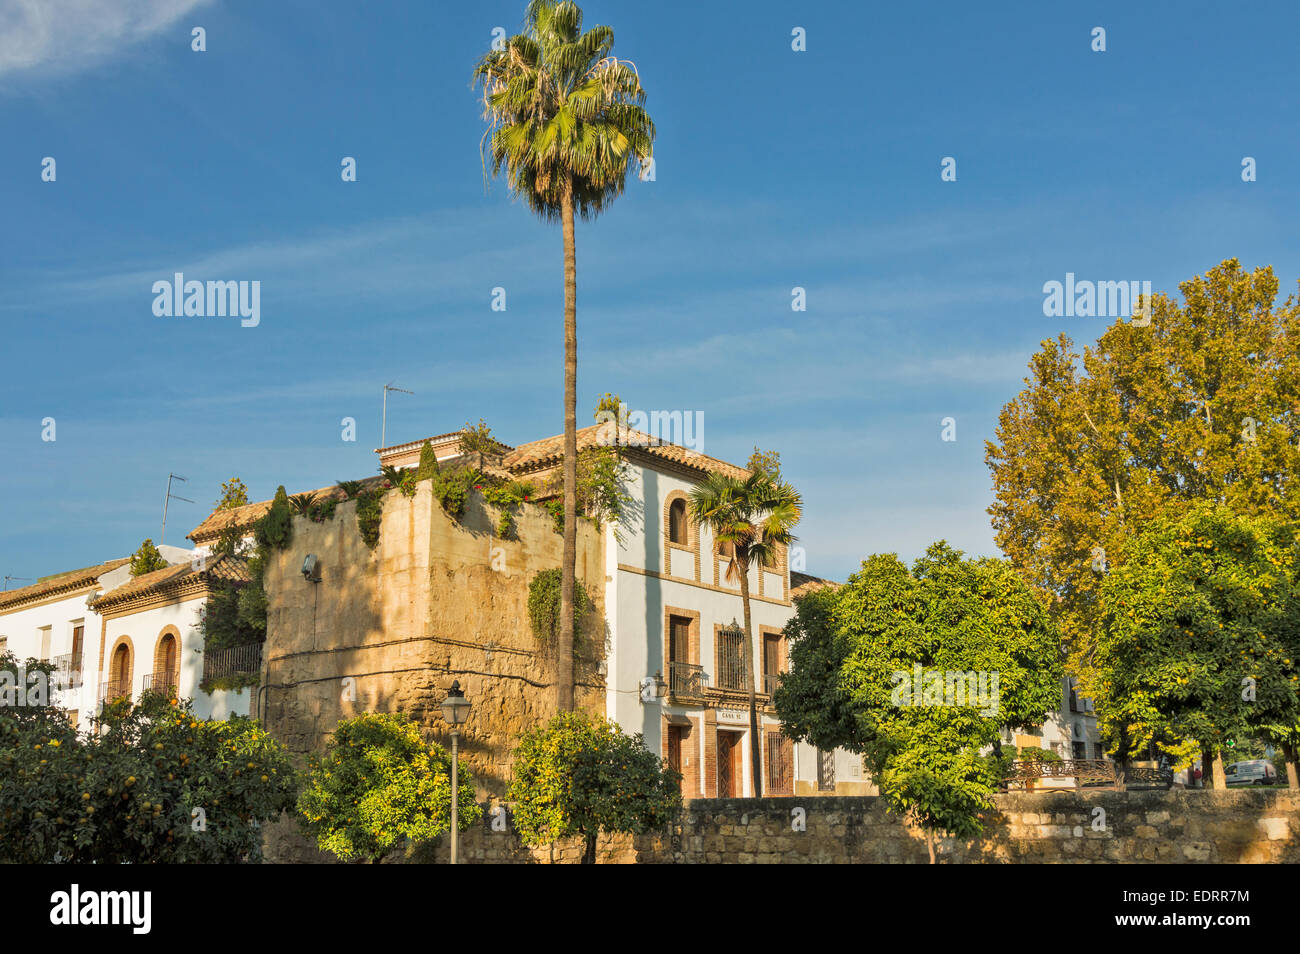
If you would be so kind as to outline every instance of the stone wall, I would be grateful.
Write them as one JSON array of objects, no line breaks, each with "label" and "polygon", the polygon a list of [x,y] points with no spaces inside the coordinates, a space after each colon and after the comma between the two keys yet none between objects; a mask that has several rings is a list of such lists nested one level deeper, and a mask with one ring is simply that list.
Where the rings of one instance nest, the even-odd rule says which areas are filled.
[{"label": "stone wall", "polygon": [[[944,838],[937,846],[941,863],[1223,863],[1300,862],[1300,792],[1272,789],[1218,791],[1052,792],[996,796],[997,809],[981,838],[968,842]],[[636,838],[636,861],[648,863],[929,863],[924,837],[887,812],[879,797],[824,798],[786,798],[688,801],[676,833]],[[804,832],[792,829],[798,809],[803,809]]]},{"label": "stone wall", "polygon": [[[970,842],[943,839],[937,844],[939,863],[1300,863],[1300,792],[1266,789],[1224,791],[1060,792],[996,796],[997,809],[981,838]],[[794,864],[929,863],[923,835],[886,812],[879,797],[794,797],[759,799],[698,799],[687,802],[675,831],[641,836],[600,838],[597,859],[602,863],[698,864],[739,863]],[[462,834],[461,855],[465,863],[567,863],[581,859],[581,845],[571,843],[529,851],[510,830],[494,831],[486,814],[483,824]],[[405,861],[446,863],[450,852],[446,836],[415,851]],[[802,810],[803,831],[795,830],[796,810]]]},{"label": "stone wall", "polygon": [[[560,566],[563,540],[545,509],[527,504],[519,509],[514,540],[495,538],[496,510],[472,493],[462,520],[449,517],[424,481],[411,499],[394,490],[386,494],[379,543],[372,552],[359,537],[354,502],[341,503],[332,519],[319,523],[295,516],[291,545],[275,553],[267,568],[268,626],[262,685],[254,700],[268,730],[302,761],[307,751],[320,750],[339,720],[364,712],[404,712],[421,721],[432,738],[449,747],[439,705],[454,678],[474,707],[461,736],[461,755],[473,773],[480,796],[502,796],[509,781],[509,757],[520,733],[548,720],[556,711],[555,667],[550,653],[532,637],[527,611],[528,586],[537,571]],[[577,574],[595,603],[580,634],[577,698],[579,708],[603,713],[605,701],[604,661],[606,652],[602,536],[588,521],[579,525]],[[269,829],[267,860],[321,860],[288,819]],[[308,552],[320,560],[320,583],[307,582],[300,571]]]}]

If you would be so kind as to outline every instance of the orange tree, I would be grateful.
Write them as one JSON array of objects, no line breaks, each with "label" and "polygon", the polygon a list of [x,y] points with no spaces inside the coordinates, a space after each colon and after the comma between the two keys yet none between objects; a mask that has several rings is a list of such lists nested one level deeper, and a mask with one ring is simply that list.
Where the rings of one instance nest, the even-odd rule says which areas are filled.
[{"label": "orange tree", "polygon": [[1097,692],[1099,728],[1117,758],[1141,756],[1154,746],[1186,764],[1199,751],[1208,774],[1212,765],[1214,788],[1226,788],[1221,750],[1250,735],[1278,736],[1293,767],[1296,752],[1287,735],[1278,729],[1300,723],[1300,594],[1292,577],[1293,558],[1290,530],[1263,519],[1241,517],[1225,508],[1202,503],[1179,518],[1160,518],[1125,547],[1120,564],[1108,574],[1101,591]]},{"label": "orange tree", "polygon": [[[0,854],[8,860],[36,863],[58,860],[79,863],[226,863],[261,860],[261,825],[293,806],[296,777],[286,753],[254,720],[202,720],[193,715],[189,704],[148,691],[136,705],[124,699],[106,706],[96,732],[78,735],[61,711],[50,705],[0,706]],[[12,667],[12,656],[0,663]]]},{"label": "orange tree", "polygon": [[515,830],[526,844],[536,847],[577,835],[584,843],[583,864],[595,863],[597,837],[600,832],[639,834],[668,824],[681,805],[680,775],[645,747],[642,735],[626,736],[614,721],[579,713],[559,713],[548,725],[526,732],[514,754],[513,777],[508,796],[514,803],[513,818]]},{"label": "orange tree", "polygon": [[[376,863],[397,847],[413,847],[450,831],[451,788],[449,755],[440,746],[423,741],[418,724],[402,715],[367,713],[339,722],[324,752],[309,757],[309,776],[298,802],[299,821],[321,849],[345,861]],[[464,764],[459,765],[458,822],[462,831],[481,819],[481,807],[475,802],[473,781]]]}]

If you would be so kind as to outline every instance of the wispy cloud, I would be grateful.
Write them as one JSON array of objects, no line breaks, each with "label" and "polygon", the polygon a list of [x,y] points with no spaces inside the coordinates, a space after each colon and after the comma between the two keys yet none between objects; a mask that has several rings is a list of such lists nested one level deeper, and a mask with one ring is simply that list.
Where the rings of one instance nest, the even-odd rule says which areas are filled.
[{"label": "wispy cloud", "polygon": [[78,72],[103,62],[165,29],[189,12],[211,0],[7,0],[0,7],[0,76],[36,72],[59,74]]}]

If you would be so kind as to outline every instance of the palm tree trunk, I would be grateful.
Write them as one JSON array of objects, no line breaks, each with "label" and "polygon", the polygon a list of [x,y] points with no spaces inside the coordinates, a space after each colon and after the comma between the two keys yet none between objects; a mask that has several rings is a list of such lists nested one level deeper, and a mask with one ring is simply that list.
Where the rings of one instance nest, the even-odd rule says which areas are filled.
[{"label": "palm tree trunk", "polygon": [[1290,743],[1282,743],[1282,748],[1284,756],[1288,787],[1291,791],[1300,790],[1300,774],[1297,770],[1297,747]]},{"label": "palm tree trunk", "polygon": [[762,797],[762,778],[761,745],[758,729],[755,670],[755,646],[751,634],[751,612],[748,573],[748,560],[742,560],[738,553],[737,561],[743,609],[746,655],[746,668],[749,692],[749,723],[751,758],[752,797]]},{"label": "palm tree trunk", "polygon": [[572,180],[571,176],[565,186],[562,201],[562,228],[564,252],[564,286],[565,300],[564,321],[565,343],[564,372],[564,422],[563,485],[564,516],[560,624],[557,652],[557,703],[559,711],[572,711],[575,706],[574,673],[574,593],[576,569],[576,461],[577,453],[576,430],[576,375],[577,371],[576,314],[576,261]]}]

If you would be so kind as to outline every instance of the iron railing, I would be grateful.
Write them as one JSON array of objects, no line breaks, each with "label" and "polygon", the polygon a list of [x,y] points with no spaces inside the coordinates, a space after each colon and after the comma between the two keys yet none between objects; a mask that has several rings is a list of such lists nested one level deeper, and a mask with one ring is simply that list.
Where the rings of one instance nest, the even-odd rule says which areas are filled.
[{"label": "iron railing", "polygon": [[101,702],[108,703],[124,697],[130,698],[130,679],[109,679],[100,684],[99,691],[99,698]]},{"label": "iron railing", "polygon": [[81,660],[71,653],[54,657],[52,662],[60,678],[61,685],[66,688],[79,688],[83,683],[81,671]]},{"label": "iron railing", "polygon": [[683,662],[669,662],[669,693],[671,697],[678,699],[702,699],[705,679],[702,666]]},{"label": "iron railing", "polygon": [[178,673],[174,671],[163,671],[147,674],[143,678],[142,690],[151,690],[163,693],[174,694],[178,687]]},{"label": "iron railing", "polygon": [[718,633],[719,644],[717,673],[715,683],[716,688],[725,691],[748,692],[749,685],[745,654],[745,638],[743,633],[723,630]]},{"label": "iron railing", "polygon": [[261,667],[261,651],[262,647],[259,642],[216,650],[204,650],[203,681],[243,674],[257,673]]},{"label": "iron railing", "polygon": [[770,673],[763,676],[763,692],[769,696],[773,695],[780,682],[780,674],[774,674]]}]

